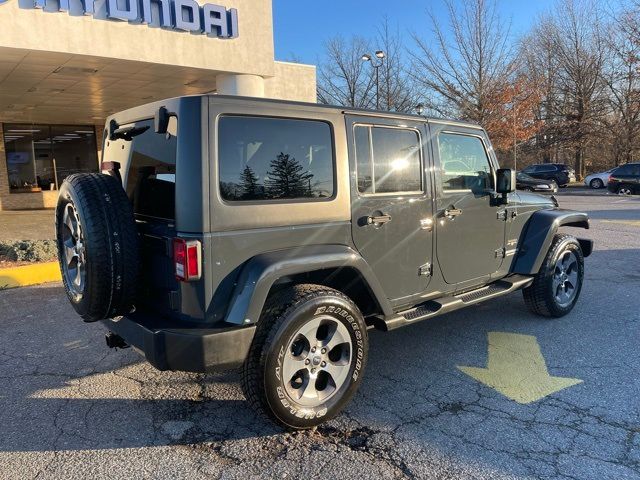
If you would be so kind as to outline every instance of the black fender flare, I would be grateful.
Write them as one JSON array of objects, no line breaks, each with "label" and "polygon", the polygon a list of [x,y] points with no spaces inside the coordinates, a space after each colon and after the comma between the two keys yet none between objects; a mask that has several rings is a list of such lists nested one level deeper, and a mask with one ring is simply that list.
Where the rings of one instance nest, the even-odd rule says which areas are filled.
[{"label": "black fender flare", "polygon": [[321,245],[282,250],[260,254],[250,259],[242,269],[236,283],[237,287],[232,296],[226,318],[227,323],[239,325],[250,325],[258,322],[269,292],[274,283],[281,278],[292,275],[328,269],[353,268],[359,273],[373,297],[377,300],[383,314],[388,315],[392,314],[392,308],[378,280],[368,264],[356,251],[345,245]]},{"label": "black fender flare", "polygon": [[[589,229],[589,219],[586,213],[560,209],[541,210],[533,213],[521,235],[516,258],[511,268],[511,273],[534,275],[538,273],[545,258],[555,235],[560,226],[568,226]],[[584,257],[590,256],[593,248],[593,241],[585,239],[578,239],[582,248]]]}]

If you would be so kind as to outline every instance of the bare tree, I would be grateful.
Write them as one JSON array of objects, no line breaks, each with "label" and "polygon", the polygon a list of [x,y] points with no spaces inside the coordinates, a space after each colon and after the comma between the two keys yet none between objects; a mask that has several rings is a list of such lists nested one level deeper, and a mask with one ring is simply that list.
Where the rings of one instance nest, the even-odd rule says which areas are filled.
[{"label": "bare tree", "polygon": [[399,32],[392,30],[385,18],[379,27],[375,38],[370,41],[360,37],[353,37],[346,40],[340,37],[331,38],[326,44],[325,60],[321,63],[318,74],[318,102],[361,108],[373,108],[376,104],[376,87],[375,70],[362,58],[364,54],[370,54],[375,50],[385,51],[385,57],[379,73],[380,108],[385,110],[407,112],[412,110],[416,102],[413,88],[407,73],[404,56],[405,50]]},{"label": "bare tree", "polygon": [[593,139],[600,120],[605,112],[606,103],[605,86],[601,80],[606,56],[606,46],[604,42],[600,10],[595,0],[560,0],[550,21],[554,27],[551,34],[554,44],[554,52],[558,61],[558,97],[561,103],[557,107],[563,112],[564,122],[558,126],[558,135],[562,140],[572,146],[574,153],[574,166],[578,176],[583,177],[585,173],[585,164],[584,159],[586,148]]},{"label": "bare tree", "polygon": [[522,62],[520,66],[522,74],[529,78],[529,83],[537,85],[540,97],[539,102],[534,106],[533,111],[535,117],[540,126],[534,142],[535,149],[540,155],[540,159],[545,163],[552,162],[554,147],[558,145],[559,139],[556,134],[560,122],[561,124],[563,112],[558,110],[559,82],[559,59],[555,51],[555,33],[556,25],[548,18],[542,18],[537,22],[529,33],[522,40],[520,46],[520,55]]},{"label": "bare tree", "polygon": [[608,40],[608,51],[606,69],[604,73],[604,79],[609,93],[608,98],[610,112],[603,121],[606,133],[613,151],[615,164],[631,162],[638,157],[633,155],[640,149],[640,42],[637,37],[638,27],[638,13],[631,9],[619,15],[609,31]]},{"label": "bare tree", "polygon": [[515,70],[514,52],[510,37],[510,25],[502,20],[498,13],[495,0],[464,0],[460,6],[452,0],[445,0],[451,28],[450,32],[445,31],[433,12],[429,12],[434,39],[427,40],[414,34],[417,49],[413,54],[413,66],[412,75],[417,84],[423,87],[426,97],[426,106],[432,111],[444,116],[455,116],[474,121],[484,126],[495,122],[502,110],[499,105]]},{"label": "bare tree", "polygon": [[353,37],[347,41],[341,37],[334,37],[325,43],[326,59],[319,65],[317,94],[319,103],[331,104],[361,108],[369,108],[375,105],[375,79],[371,70],[362,60],[362,55],[369,51],[369,43],[361,37]]}]

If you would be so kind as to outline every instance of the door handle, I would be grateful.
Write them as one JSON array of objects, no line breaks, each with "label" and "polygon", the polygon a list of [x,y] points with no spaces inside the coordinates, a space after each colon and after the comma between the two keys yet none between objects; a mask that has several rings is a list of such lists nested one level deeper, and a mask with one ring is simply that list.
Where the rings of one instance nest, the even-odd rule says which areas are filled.
[{"label": "door handle", "polygon": [[392,217],[388,214],[381,214],[383,215],[369,216],[367,218],[367,224],[369,225],[380,226],[385,224],[391,221]]},{"label": "door handle", "polygon": [[451,208],[449,208],[444,210],[443,215],[448,218],[451,219],[461,215],[463,213],[461,209]]}]

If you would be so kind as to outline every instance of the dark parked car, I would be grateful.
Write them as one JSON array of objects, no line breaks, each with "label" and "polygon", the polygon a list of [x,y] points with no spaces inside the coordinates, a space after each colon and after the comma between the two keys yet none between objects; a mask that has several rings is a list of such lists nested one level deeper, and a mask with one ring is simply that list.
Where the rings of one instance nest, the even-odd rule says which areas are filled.
[{"label": "dark parked car", "polygon": [[368,355],[368,329],[389,331],[522,289],[527,307],[540,316],[559,317],[569,314],[578,300],[584,276],[584,258],[592,252],[592,242],[557,231],[560,226],[588,228],[587,214],[558,208],[555,198],[515,191],[515,171],[500,168],[486,132],[478,125],[406,115],[252,98],[205,95],[170,99],[117,113],[106,120],[101,173],[71,175],[62,185],[56,211],[57,245],[65,290],[74,309],[86,322],[101,321],[108,331],[107,346],[134,346],[157,369],[202,372],[242,367],[242,385],[248,402],[287,428],[310,428],[339,414],[362,383]]},{"label": "dark parked car", "polygon": [[534,178],[522,172],[518,172],[516,176],[516,187],[518,190],[542,192],[552,193],[556,193],[558,189],[558,186],[554,180],[542,180]]},{"label": "dark parked car", "polygon": [[525,167],[521,172],[534,178],[538,179],[555,181],[558,186],[563,187],[576,179],[574,169],[564,164],[536,164]]},{"label": "dark parked car", "polygon": [[618,167],[611,172],[607,187],[610,192],[622,195],[640,194],[640,163],[630,163]]}]

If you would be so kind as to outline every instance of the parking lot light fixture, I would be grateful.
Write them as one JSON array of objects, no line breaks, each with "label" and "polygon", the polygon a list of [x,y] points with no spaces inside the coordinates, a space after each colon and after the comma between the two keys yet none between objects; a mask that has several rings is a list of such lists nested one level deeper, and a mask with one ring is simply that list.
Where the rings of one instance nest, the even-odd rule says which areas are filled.
[{"label": "parking lot light fixture", "polygon": [[386,55],[384,51],[380,50],[375,52],[375,57],[380,60],[378,62],[374,62],[372,56],[369,54],[363,54],[361,58],[363,62],[370,62],[372,67],[375,71],[376,95],[376,110],[380,110],[380,106],[379,97],[380,99],[379,90],[379,68],[383,66]]}]

